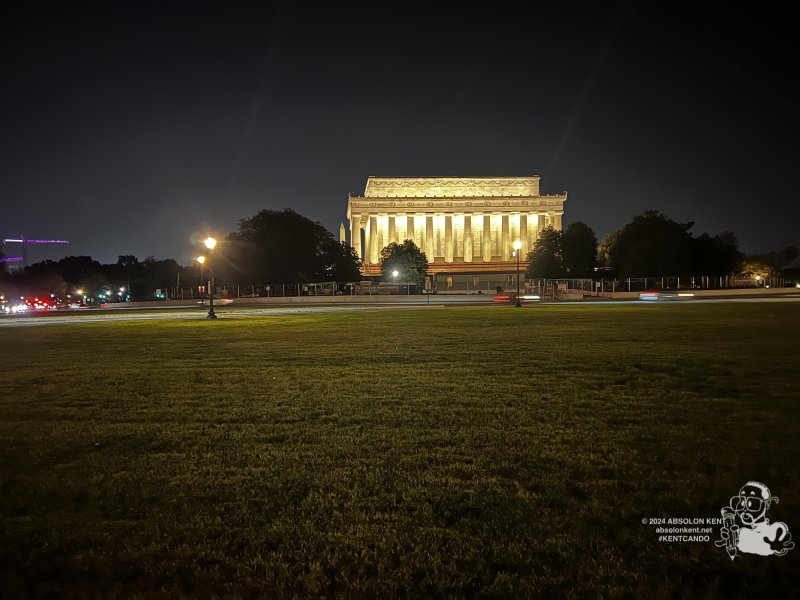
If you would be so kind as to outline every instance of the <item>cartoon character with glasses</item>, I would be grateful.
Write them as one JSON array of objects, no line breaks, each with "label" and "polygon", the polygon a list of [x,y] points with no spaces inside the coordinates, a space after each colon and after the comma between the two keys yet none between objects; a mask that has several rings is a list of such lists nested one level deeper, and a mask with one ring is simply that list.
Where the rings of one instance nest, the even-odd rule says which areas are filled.
[{"label": "cartoon character with glasses", "polygon": [[796,546],[786,524],[781,522],[771,523],[765,516],[772,502],[778,503],[780,499],[771,496],[769,489],[762,483],[751,481],[744,485],[737,496],[731,498],[729,507],[725,507],[721,510],[723,523],[720,533],[722,539],[715,542],[717,547],[725,547],[732,561],[736,556],[738,551],[766,556],[783,556]]}]

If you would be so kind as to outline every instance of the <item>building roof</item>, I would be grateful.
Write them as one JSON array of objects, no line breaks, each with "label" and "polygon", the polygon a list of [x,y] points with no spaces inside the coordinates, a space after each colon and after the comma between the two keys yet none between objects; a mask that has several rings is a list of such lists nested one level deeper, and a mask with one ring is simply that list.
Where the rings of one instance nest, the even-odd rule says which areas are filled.
[{"label": "building roof", "polygon": [[510,196],[539,196],[539,175],[521,177],[452,177],[448,176],[434,177],[398,177],[368,176],[365,188],[364,197],[464,197],[487,196],[499,197]]}]

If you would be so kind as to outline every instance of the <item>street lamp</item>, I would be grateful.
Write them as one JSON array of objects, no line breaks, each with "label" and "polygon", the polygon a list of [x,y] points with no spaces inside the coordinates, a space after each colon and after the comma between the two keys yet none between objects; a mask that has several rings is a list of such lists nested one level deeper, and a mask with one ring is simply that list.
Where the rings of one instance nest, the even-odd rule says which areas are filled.
[{"label": "street lamp", "polygon": [[520,251],[522,246],[521,242],[518,240],[513,242],[514,253],[516,257],[517,267],[517,282],[516,307],[521,307],[520,296]]},{"label": "street lamp", "polygon": [[208,285],[209,289],[209,311],[207,317],[209,319],[216,319],[217,317],[214,311],[213,304],[213,296],[214,292],[213,283],[213,267],[211,259],[211,253],[215,247],[217,242],[214,238],[209,236],[204,242],[205,245],[209,251],[208,264],[209,262],[209,281]]},{"label": "street lamp", "polygon": [[200,266],[199,291],[202,299],[203,279],[203,266],[206,260],[205,256],[201,255],[196,258],[196,260]]}]

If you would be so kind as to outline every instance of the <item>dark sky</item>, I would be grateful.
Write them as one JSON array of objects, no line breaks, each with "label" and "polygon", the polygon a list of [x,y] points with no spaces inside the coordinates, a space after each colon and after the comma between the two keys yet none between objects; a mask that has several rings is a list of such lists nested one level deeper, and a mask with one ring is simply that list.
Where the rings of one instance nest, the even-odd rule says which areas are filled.
[{"label": "dark sky", "polygon": [[133,2],[20,4],[4,13],[0,51],[1,101],[0,128],[0,237],[69,238],[71,246],[39,248],[28,255],[34,260],[82,254],[111,263],[122,253],[191,262],[193,237],[210,230],[224,236],[260,209],[289,207],[321,223],[337,236],[349,192],[361,193],[368,175],[542,175],[542,193],[569,192],[564,222],[585,221],[601,238],[646,209],[659,209],[678,221],[695,221],[694,233],[734,231],[746,253],[765,251],[800,242],[795,172],[800,132],[794,20],[760,3],[739,10],[726,3],[487,2],[483,3],[337,3]]}]

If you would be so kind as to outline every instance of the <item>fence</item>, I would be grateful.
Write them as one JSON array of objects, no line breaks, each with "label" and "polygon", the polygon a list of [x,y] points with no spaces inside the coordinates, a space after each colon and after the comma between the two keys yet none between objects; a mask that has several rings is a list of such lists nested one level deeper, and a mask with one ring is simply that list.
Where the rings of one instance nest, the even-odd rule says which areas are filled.
[{"label": "fence", "polygon": [[755,278],[746,278],[730,276],[714,277],[703,276],[699,277],[664,277],[630,278],[611,280],[602,279],[594,282],[596,292],[611,292],[657,290],[706,289],[719,289],[768,287],[783,287],[785,283],[783,277]]},{"label": "fence", "polygon": [[[414,283],[376,284],[367,281],[341,283],[337,282],[272,284],[222,285],[215,286],[215,296],[234,298],[262,298],[308,296],[369,295],[376,294],[395,294],[412,295],[420,292],[423,288]],[[168,298],[173,299],[199,299],[207,297],[207,286],[202,286],[189,288],[175,287],[168,289]]]},{"label": "fence", "polygon": [[[374,295],[412,295],[429,291],[433,293],[494,293],[504,291],[516,291],[516,280],[510,276],[506,278],[484,279],[478,283],[458,281],[452,282],[442,278],[424,286],[413,283],[386,283],[369,280],[358,282],[331,282],[271,284],[223,285],[216,286],[216,294],[223,297],[240,298],[306,296]],[[757,279],[728,276],[720,277],[696,277],[658,277],[611,279],[537,279],[520,281],[520,292],[526,294],[536,294],[549,297],[560,294],[578,292],[589,294],[611,292],[657,290],[750,288],[763,287],[784,287],[783,277],[774,277]],[[174,287],[166,290],[166,297],[173,299],[200,299],[208,296],[206,286],[194,287]]]}]

